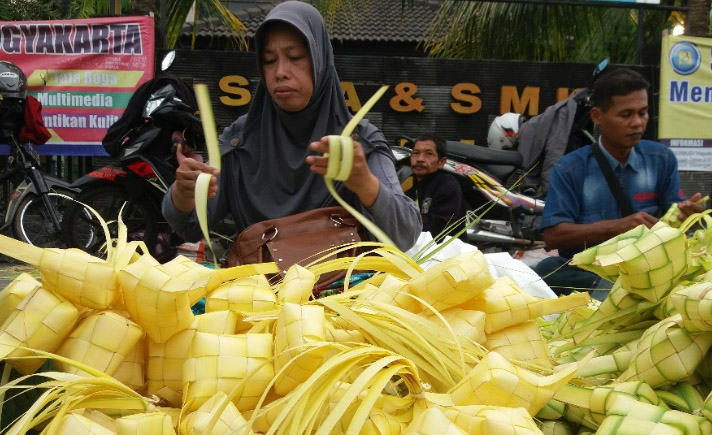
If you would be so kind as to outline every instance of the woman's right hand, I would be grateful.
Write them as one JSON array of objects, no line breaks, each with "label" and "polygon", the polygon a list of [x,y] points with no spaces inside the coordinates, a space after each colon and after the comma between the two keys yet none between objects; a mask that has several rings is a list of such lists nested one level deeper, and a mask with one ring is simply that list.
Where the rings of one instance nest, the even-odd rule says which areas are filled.
[{"label": "woman's right hand", "polygon": [[176,178],[172,190],[171,195],[173,203],[177,210],[184,212],[192,212],[195,208],[195,187],[198,176],[202,173],[207,173],[212,175],[208,194],[208,198],[212,198],[216,196],[218,189],[217,178],[218,180],[219,170],[195,158],[189,157],[178,151],[177,154],[179,165],[176,171]]}]

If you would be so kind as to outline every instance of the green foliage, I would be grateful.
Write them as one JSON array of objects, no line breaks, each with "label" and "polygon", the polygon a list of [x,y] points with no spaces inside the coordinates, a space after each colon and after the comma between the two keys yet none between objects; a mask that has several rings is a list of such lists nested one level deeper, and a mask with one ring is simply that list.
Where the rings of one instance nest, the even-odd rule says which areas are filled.
[{"label": "green foliage", "polygon": [[[608,8],[579,6],[446,0],[429,27],[425,47],[431,55],[441,57],[531,60],[538,61],[595,62],[609,56],[614,63],[629,63],[634,62],[637,30],[637,11],[623,8]],[[644,16],[644,40],[648,43],[660,40],[662,29],[668,27],[668,12],[646,10]]]},{"label": "green foliage", "polygon": [[5,0],[0,3],[0,20],[6,21],[25,20],[44,20],[55,19],[59,17],[59,13],[55,6],[54,0]]},{"label": "green foliage", "polygon": [[[221,23],[233,30],[233,41],[237,43],[238,47],[245,50],[247,46],[245,35],[246,28],[235,15],[231,12],[218,0],[195,0],[195,13],[193,27],[191,47],[194,48],[197,31],[196,26],[197,21],[204,17],[218,17]],[[181,33],[188,14],[193,4],[193,0],[167,0],[167,30],[166,41],[167,47],[171,48],[175,47]]]}]

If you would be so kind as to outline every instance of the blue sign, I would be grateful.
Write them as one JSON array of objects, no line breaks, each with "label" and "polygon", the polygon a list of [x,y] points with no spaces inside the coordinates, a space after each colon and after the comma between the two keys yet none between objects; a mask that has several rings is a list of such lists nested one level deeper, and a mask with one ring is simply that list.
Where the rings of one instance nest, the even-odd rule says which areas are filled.
[{"label": "blue sign", "polygon": [[683,41],[675,44],[671,49],[669,55],[669,61],[672,68],[677,74],[684,75],[689,75],[697,71],[701,63],[701,55],[699,50],[695,44],[689,41]]}]

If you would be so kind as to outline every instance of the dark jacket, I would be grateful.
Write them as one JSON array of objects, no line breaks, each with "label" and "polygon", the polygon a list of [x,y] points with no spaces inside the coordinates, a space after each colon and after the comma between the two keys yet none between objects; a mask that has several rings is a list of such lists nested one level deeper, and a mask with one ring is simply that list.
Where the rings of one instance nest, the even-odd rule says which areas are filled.
[{"label": "dark jacket", "polygon": [[[423,231],[429,231],[433,237],[438,236],[448,226],[463,217],[465,212],[461,188],[458,182],[454,176],[442,170],[439,170],[420,181],[415,180],[414,187],[405,193],[416,201],[422,216],[423,224]],[[452,229],[448,234],[453,235],[463,227],[464,223]],[[464,233],[461,238],[465,240]]]}]

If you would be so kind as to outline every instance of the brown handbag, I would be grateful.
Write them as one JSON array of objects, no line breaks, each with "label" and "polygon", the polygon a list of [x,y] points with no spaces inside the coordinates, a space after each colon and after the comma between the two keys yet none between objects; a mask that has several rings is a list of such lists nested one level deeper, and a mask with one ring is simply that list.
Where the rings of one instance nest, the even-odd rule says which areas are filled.
[{"label": "brown handbag", "polygon": [[[365,240],[365,232],[360,223],[342,207],[336,206],[312,210],[279,218],[267,220],[251,225],[240,233],[233,244],[227,258],[227,266],[232,266],[268,262],[274,262],[278,265],[282,278],[292,264],[305,266],[320,257],[319,253],[327,249],[344,244]],[[317,282],[317,287],[344,277],[346,272],[338,271],[322,275]],[[354,256],[360,252],[355,248],[338,254],[339,257]]]}]

